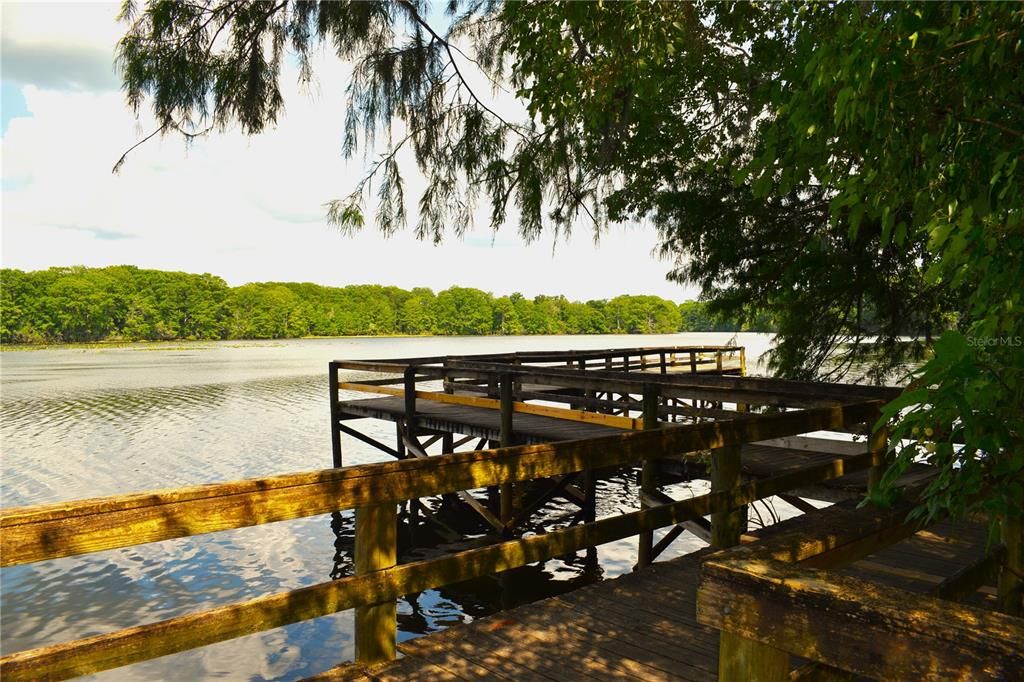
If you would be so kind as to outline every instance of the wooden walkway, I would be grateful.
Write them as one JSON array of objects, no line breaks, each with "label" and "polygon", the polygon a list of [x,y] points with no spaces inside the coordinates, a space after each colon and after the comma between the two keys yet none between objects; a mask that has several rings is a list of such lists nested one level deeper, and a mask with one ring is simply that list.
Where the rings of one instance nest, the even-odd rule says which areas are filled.
[{"label": "wooden walkway", "polygon": [[[853,451],[863,452],[867,447],[862,441],[856,449],[851,442],[838,441],[828,442],[819,439],[817,449],[748,444],[742,446],[742,473],[748,479],[766,478],[833,460],[837,457],[851,456]],[[497,441],[501,433],[500,412],[492,409],[425,401],[417,403],[417,423],[423,429],[456,433]],[[518,413],[513,415],[514,432],[518,443],[531,444],[599,437],[623,432],[619,428],[542,416]],[[341,410],[346,416],[371,418],[398,422],[404,418],[404,400],[398,396],[340,401]],[[803,492],[805,497],[827,501],[835,501],[863,496],[867,488],[867,471],[862,471],[829,481]],[[686,480],[708,477],[704,465],[692,459],[669,459],[662,463],[661,469],[666,474]],[[902,485],[917,485],[935,473],[931,467],[916,464],[900,479]]]},{"label": "wooden walkway", "polygon": [[[352,664],[335,668],[310,680],[377,680],[384,682],[451,680],[527,680],[541,682],[632,680],[702,682],[717,677],[719,632],[697,623],[695,604],[701,561],[712,553],[704,550],[681,558],[652,565],[636,573],[585,587],[564,595],[530,604],[399,644],[403,659],[367,668]],[[985,528],[971,524],[940,524],[866,558],[840,572],[877,583],[924,594],[981,555],[985,546]],[[806,517],[798,517],[754,534],[765,537],[800,524]],[[984,588],[975,596],[981,600],[992,599],[993,589]]]}]

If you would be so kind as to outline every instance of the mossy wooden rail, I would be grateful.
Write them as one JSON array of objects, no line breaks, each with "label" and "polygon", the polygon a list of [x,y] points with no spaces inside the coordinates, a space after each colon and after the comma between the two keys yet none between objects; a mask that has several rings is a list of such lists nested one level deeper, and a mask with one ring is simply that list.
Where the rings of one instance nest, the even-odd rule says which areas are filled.
[{"label": "mossy wooden rail", "polygon": [[[930,680],[972,679],[1019,680],[1024,676],[1024,619],[950,601],[969,594],[996,575],[1006,548],[995,546],[973,564],[935,586],[930,597],[832,572],[922,529],[922,522],[907,521],[911,503],[889,509],[837,507],[817,513],[817,528],[801,528],[754,545],[739,547],[713,555],[702,566],[702,581],[697,597],[697,620],[720,630],[718,679],[723,682],[781,682],[796,679],[845,680],[860,676],[891,680],[917,679]],[[790,656],[798,656],[813,662],[794,672],[790,670]]]},{"label": "mossy wooden rail", "polygon": [[5,680],[61,679],[104,670],[356,607],[356,648],[359,661],[377,661],[393,655],[396,630],[393,600],[402,595],[498,572],[647,531],[729,511],[765,497],[879,464],[881,452],[870,452],[723,489],[702,496],[601,519],[549,533],[502,542],[430,560],[395,565],[394,526],[397,504],[412,498],[509,483],[710,450],[723,453],[740,444],[869,422],[877,417],[880,402],[873,400],[747,418],[627,432],[600,438],[457,453],[430,459],[413,459],[179,489],[0,511],[0,559],[3,565],[20,564],[356,508],[356,562],[358,575],[114,632],[8,655],[0,659],[0,675]]}]

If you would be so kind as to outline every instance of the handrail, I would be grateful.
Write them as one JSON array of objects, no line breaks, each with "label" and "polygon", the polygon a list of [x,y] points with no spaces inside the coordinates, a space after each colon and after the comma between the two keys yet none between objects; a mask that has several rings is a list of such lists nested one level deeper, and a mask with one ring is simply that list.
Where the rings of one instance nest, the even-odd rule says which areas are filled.
[{"label": "handrail", "polygon": [[816,513],[818,524],[815,533],[799,526],[755,545],[738,547],[712,554],[702,565],[702,579],[697,598],[698,622],[721,630],[719,680],[789,680],[789,656],[800,656],[826,667],[879,679],[1012,679],[1024,668],[1024,620],[817,569],[842,567],[911,535],[927,525],[907,517],[915,502],[909,501],[892,509],[854,508],[845,503]]},{"label": "handrail", "polygon": [[[881,402],[870,400],[770,415],[739,415],[734,419],[686,425],[661,424],[661,429],[626,432],[599,438],[455,453],[436,458],[421,458],[46,505],[0,510],[0,565],[14,565],[356,508],[356,569],[361,575],[98,636],[14,654],[0,659],[0,673],[6,679],[61,678],[105,669],[355,607],[357,658],[363,662],[394,656],[394,596],[506,569],[706,515],[731,516],[726,512],[760,498],[880,465],[882,453],[871,450],[761,481],[738,485],[738,476],[717,485],[709,495],[654,507],[545,534],[479,548],[440,559],[394,566],[396,504],[417,498],[649,461],[670,455],[691,456],[711,449],[737,465],[740,444],[875,421]],[[506,371],[502,379],[502,402],[511,402],[511,377]],[[415,385],[416,368],[406,368],[403,379],[407,388]],[[647,399],[666,389],[655,386],[644,392]],[[332,395],[340,388],[332,371]]]},{"label": "handrail", "polygon": [[877,400],[854,404],[741,419],[683,425],[668,425],[655,431],[632,431],[596,438],[456,453],[434,460],[411,459],[168,490],[56,504],[0,510],[0,566],[13,565],[303,517],[372,504],[395,503],[413,498],[576,472],[588,468],[612,467],[653,458],[689,453],[859,423],[873,419],[881,406]]},{"label": "handrail", "polygon": [[373,363],[431,364],[451,359],[479,360],[494,359],[529,360],[535,362],[554,362],[567,359],[584,360],[619,358],[624,355],[651,354],[661,352],[690,353],[735,352],[743,349],[743,346],[708,346],[659,346],[607,349],[554,351],[521,351],[506,353],[457,355],[401,358],[394,359],[378,358],[368,359],[364,362]]},{"label": "handrail", "polygon": [[797,487],[846,475],[871,465],[871,452],[853,457],[841,458],[737,487],[547,533],[473,549],[437,559],[414,562],[216,608],[114,632],[9,655],[0,660],[0,675],[5,680],[65,679],[145,660],[344,610],[392,600],[400,596],[514,568],[589,547],[737,507]]}]

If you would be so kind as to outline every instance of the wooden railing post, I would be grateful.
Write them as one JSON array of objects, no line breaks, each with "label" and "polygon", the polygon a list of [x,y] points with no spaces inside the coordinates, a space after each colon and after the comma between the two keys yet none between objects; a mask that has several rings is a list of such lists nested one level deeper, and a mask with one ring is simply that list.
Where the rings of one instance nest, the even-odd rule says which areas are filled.
[{"label": "wooden railing post", "polygon": [[[658,428],[659,388],[651,384],[645,384],[643,388],[643,428],[646,430]],[[655,491],[658,465],[658,459],[648,457],[643,462],[641,472],[641,508],[646,507],[645,496]],[[643,531],[639,536],[637,568],[641,568],[650,564],[653,544],[653,531]]]},{"label": "wooden railing post", "polygon": [[697,372],[697,359],[695,351],[691,350],[689,353],[689,358],[691,373],[696,374]]},{"label": "wooden railing post", "polygon": [[[500,444],[503,448],[513,445],[513,410],[514,386],[512,376],[508,374],[502,374],[500,381]],[[510,481],[500,485],[500,518],[502,522],[507,524],[513,517],[513,485]]]},{"label": "wooden railing post", "polygon": [[723,630],[720,635],[719,650],[719,667],[718,678],[719,682],[784,682],[789,680],[789,653],[761,643],[747,639]]},{"label": "wooden railing post", "polygon": [[[711,491],[716,492],[733,489],[741,483],[741,445],[732,445],[713,450],[711,462]],[[744,531],[747,517],[745,505],[735,510],[711,514],[711,543],[713,547],[724,548],[737,545]]]},{"label": "wooden railing post", "polygon": [[747,376],[746,360],[746,356],[745,347],[740,347],[740,372],[741,376]]},{"label": "wooden railing post", "polygon": [[1024,521],[1019,517],[1014,518],[1004,517],[1001,523],[1001,529],[1002,543],[1006,546],[1006,551],[998,582],[997,595],[997,608],[1004,613],[1013,616],[1019,616],[1024,615],[1024,567]]},{"label": "wooden railing post", "polygon": [[411,439],[416,438],[416,370],[415,366],[409,366],[404,373],[404,395],[406,436]]},{"label": "wooden railing post", "polygon": [[[584,498],[583,515],[583,523],[586,524],[596,521],[596,503],[597,477],[596,472],[593,468],[588,466],[582,473]],[[598,562],[597,546],[588,546],[586,550],[586,566],[590,569],[596,569]]]},{"label": "wooden railing post", "polygon": [[723,354],[721,350],[717,350],[716,353],[716,369],[720,374],[723,370]]},{"label": "wooden railing post", "polygon": [[[395,504],[383,504],[357,508],[355,512],[355,574],[360,575],[395,566],[397,558],[397,509]],[[367,664],[391,660],[396,657],[397,628],[397,602],[390,599],[383,603],[357,607],[355,611],[355,656],[357,662]]]},{"label": "wooden railing post", "polygon": [[329,362],[329,378],[331,431],[332,455],[333,467],[342,467],[342,453],[341,432],[339,426],[340,417],[338,367],[336,362]]},{"label": "wooden railing post", "polygon": [[[868,449],[872,456],[872,465],[868,472],[868,492],[873,492],[881,482],[882,477],[889,463],[888,451],[889,429],[884,425],[872,432],[869,438]],[[867,422],[868,428],[873,428],[876,418]]]}]

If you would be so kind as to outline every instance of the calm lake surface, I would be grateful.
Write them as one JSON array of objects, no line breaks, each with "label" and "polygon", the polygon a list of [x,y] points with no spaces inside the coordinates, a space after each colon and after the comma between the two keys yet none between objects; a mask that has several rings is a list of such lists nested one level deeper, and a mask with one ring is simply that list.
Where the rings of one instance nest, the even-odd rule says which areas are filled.
[{"label": "calm lake surface", "polygon": [[[375,338],[176,344],[142,344],[108,348],[34,350],[0,353],[0,506],[13,507],[326,468],[331,465],[327,368],[329,360],[546,350],[736,343],[747,346],[748,368],[756,373],[755,359],[767,349],[771,336],[759,334],[700,333],[640,336]],[[322,582],[350,573],[351,514],[347,512],[145,545],[0,570],[0,644],[3,654],[147,623],[211,607]],[[94,675],[95,680],[299,679],[353,658],[352,612],[342,613]],[[413,595],[399,602],[400,638],[408,638],[596,580],[626,573],[636,560],[634,539],[601,546],[597,571],[585,568],[582,559],[555,560],[514,571],[503,582],[493,578]],[[637,508],[635,480],[628,475],[605,483],[599,493],[599,517]],[[388,456],[345,435],[345,465],[382,461]],[[363,420],[352,425],[389,443],[395,437],[393,424]],[[702,542],[678,540],[666,558],[697,549]],[[545,510],[556,525],[560,507],[554,503]]]}]

